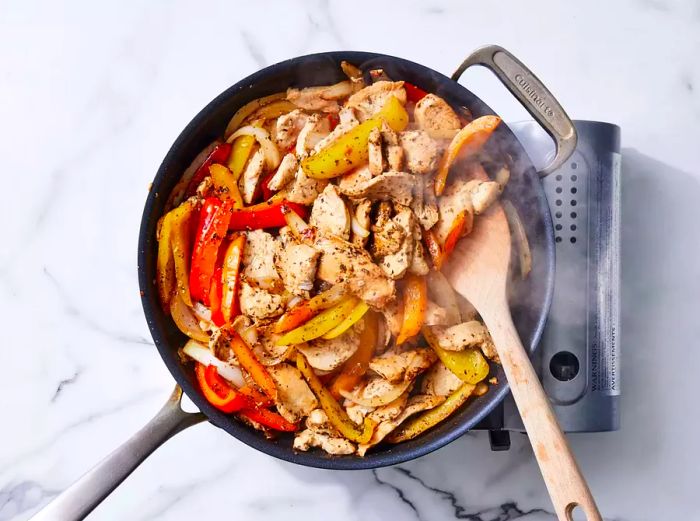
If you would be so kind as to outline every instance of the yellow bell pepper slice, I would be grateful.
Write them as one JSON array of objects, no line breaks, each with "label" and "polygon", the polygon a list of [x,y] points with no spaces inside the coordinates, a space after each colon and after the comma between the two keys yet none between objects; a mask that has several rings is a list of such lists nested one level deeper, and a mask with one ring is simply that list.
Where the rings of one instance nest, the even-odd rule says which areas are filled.
[{"label": "yellow bell pepper slice", "polygon": [[176,285],[175,268],[175,264],[171,246],[172,224],[172,215],[169,213],[162,218],[158,239],[158,249],[156,262],[157,272],[157,277],[156,277],[159,299],[164,310],[169,311],[169,306],[171,297],[175,290]]},{"label": "yellow bell pepper slice", "polygon": [[316,396],[322,408],[326,413],[331,424],[346,438],[351,441],[358,443],[368,443],[371,438],[377,423],[368,417],[366,417],[362,426],[355,424],[349,417],[345,411],[334,398],[328,389],[325,388],[320,380],[311,367],[302,353],[297,353],[296,364],[312,391]]},{"label": "yellow bell pepper slice", "polygon": [[349,297],[344,299],[334,306],[322,312],[299,327],[290,331],[278,339],[277,346],[294,345],[309,341],[322,336],[343,322],[348,315],[353,311],[357,304],[357,299],[353,297]]},{"label": "yellow bell pepper slice", "polygon": [[228,168],[233,176],[234,181],[238,181],[244,169],[252,150],[252,148],[256,141],[254,136],[244,135],[235,139],[232,146],[232,150],[228,162]]},{"label": "yellow bell pepper slice", "polygon": [[190,265],[190,261],[192,246],[192,239],[191,235],[192,225],[192,219],[196,218],[196,205],[192,200],[187,200],[169,213],[171,220],[171,243],[177,287],[177,291],[185,304],[190,307],[192,306],[189,283]]},{"label": "yellow bell pepper slice", "polygon": [[243,201],[238,184],[231,171],[226,166],[219,164],[214,164],[209,167],[210,175],[215,188],[220,195],[227,195],[233,202],[234,208],[243,208]]},{"label": "yellow bell pepper slice", "polygon": [[436,353],[445,366],[461,380],[470,384],[476,384],[486,378],[490,370],[488,363],[482,354],[478,349],[472,349],[468,348],[461,351],[451,351],[441,348],[435,335],[429,327],[424,327],[422,332],[427,342]]},{"label": "yellow bell pepper slice", "polygon": [[475,387],[474,384],[464,383],[445,400],[442,404],[415,417],[405,422],[386,439],[392,443],[397,443],[412,439],[432,427],[436,425],[448,417],[465,402],[471,395]]},{"label": "yellow bell pepper slice", "polygon": [[501,121],[499,117],[491,115],[487,115],[474,120],[461,129],[454,137],[441,159],[435,179],[435,193],[437,196],[441,195],[445,188],[450,167],[451,167],[458,157],[466,158],[474,155],[479,152]]},{"label": "yellow bell pepper slice", "polygon": [[362,300],[341,323],[322,336],[323,339],[332,339],[338,337],[349,329],[353,325],[361,319],[369,309],[369,305]]},{"label": "yellow bell pepper slice", "polygon": [[251,119],[255,120],[260,119],[273,119],[290,112],[298,108],[294,103],[284,99],[283,100],[273,101],[273,102],[263,106],[253,113]]},{"label": "yellow bell pepper slice", "polygon": [[408,114],[399,100],[392,95],[379,112],[374,116],[350,130],[318,152],[303,160],[301,165],[306,175],[311,178],[323,179],[337,177],[367,162],[369,155],[368,148],[369,136],[373,129],[381,128],[382,122],[386,122],[394,131],[401,131],[405,129],[409,120]]}]

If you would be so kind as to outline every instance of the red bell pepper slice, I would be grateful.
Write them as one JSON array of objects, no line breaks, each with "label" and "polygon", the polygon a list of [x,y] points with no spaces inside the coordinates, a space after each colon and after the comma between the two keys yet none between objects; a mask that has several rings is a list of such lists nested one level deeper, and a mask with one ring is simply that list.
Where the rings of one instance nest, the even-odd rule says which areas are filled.
[{"label": "red bell pepper slice", "polygon": [[230,200],[222,201],[214,197],[210,197],[205,200],[200,213],[197,231],[194,244],[190,273],[190,292],[193,299],[198,300],[209,307],[210,301],[211,280],[216,268],[219,249],[226,235],[231,218],[232,204]]},{"label": "red bell pepper slice", "polygon": [[222,296],[223,292],[222,275],[222,266],[217,266],[211,279],[209,298],[210,303],[209,305],[211,312],[211,321],[218,327],[224,326],[225,318],[222,309]]},{"label": "red bell pepper slice", "polygon": [[408,82],[404,82],[404,87],[406,91],[407,97],[407,101],[415,103],[419,101],[429,93],[420,88]]},{"label": "red bell pepper slice", "polygon": [[299,204],[280,199],[281,200],[269,200],[261,204],[239,209],[234,209],[229,225],[229,229],[234,231],[251,230],[266,228],[277,228],[285,226],[286,222],[282,209],[285,207],[292,210],[304,219],[308,218],[308,212],[307,208]]},{"label": "red bell pepper slice", "polygon": [[289,432],[293,432],[298,430],[298,425],[285,420],[281,415],[267,409],[257,408],[253,409],[246,409],[239,412],[239,416],[243,417],[267,427],[275,430]]},{"label": "red bell pepper slice", "polygon": [[262,197],[263,201],[267,201],[273,196],[275,192],[269,188],[269,184],[274,175],[275,175],[276,171],[271,171],[263,178],[259,186],[260,186],[262,193]]},{"label": "red bell pepper slice", "polygon": [[200,363],[196,363],[195,368],[196,377],[202,392],[209,403],[223,412],[229,413],[239,411],[245,408],[254,408],[256,404],[255,400],[248,395],[239,392],[220,376],[215,366],[205,366]]},{"label": "red bell pepper slice", "polygon": [[216,146],[191,178],[186,190],[186,198],[190,197],[195,194],[197,188],[204,178],[211,174],[209,172],[209,167],[214,164],[217,163],[225,164],[229,157],[233,146],[229,143],[221,143]]},{"label": "red bell pepper slice", "polygon": [[334,113],[329,113],[327,117],[328,120],[330,124],[330,130],[332,131],[336,128],[340,121],[339,116],[338,114]]}]

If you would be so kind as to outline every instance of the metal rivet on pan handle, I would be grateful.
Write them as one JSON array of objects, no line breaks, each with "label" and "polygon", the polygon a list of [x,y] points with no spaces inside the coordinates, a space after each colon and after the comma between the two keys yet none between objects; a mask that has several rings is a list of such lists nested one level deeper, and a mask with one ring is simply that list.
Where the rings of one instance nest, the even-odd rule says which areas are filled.
[{"label": "metal rivet on pan handle", "polygon": [[478,49],[465,59],[452,75],[453,81],[458,81],[461,76],[467,68],[473,65],[481,65],[490,69],[552,138],[555,142],[556,148],[556,154],[552,161],[540,172],[540,176],[544,177],[562,166],[575,150],[577,142],[577,132],[571,120],[558,102],[551,93],[528,68],[508,51],[498,45],[490,45]]}]

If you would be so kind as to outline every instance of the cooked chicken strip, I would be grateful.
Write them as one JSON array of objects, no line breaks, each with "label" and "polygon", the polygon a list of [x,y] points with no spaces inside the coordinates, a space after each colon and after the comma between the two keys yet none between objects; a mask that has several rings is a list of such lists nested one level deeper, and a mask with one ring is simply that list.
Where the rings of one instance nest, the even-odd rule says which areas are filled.
[{"label": "cooked chicken strip", "polygon": [[305,344],[299,344],[297,348],[307,359],[310,366],[321,371],[333,371],[341,365],[355,353],[359,346],[359,336],[352,327],[349,331],[333,339],[327,340],[321,338],[313,340]]},{"label": "cooked chicken strip", "polygon": [[378,81],[369,86],[364,88],[350,96],[346,103],[347,107],[355,108],[360,121],[364,121],[372,116],[382,108],[391,95],[395,97],[403,104],[407,103],[406,92],[403,86],[403,81],[394,82],[384,81]]},{"label": "cooked chicken strip", "polygon": [[427,132],[432,137],[438,139],[452,139],[461,128],[461,123],[458,116],[445,100],[433,94],[428,94],[419,101],[415,106],[414,117],[419,128]]},{"label": "cooked chicken strip", "polygon": [[287,187],[280,193],[283,198],[291,202],[305,205],[309,205],[313,203],[318,195],[325,187],[329,181],[325,179],[315,179],[307,177],[302,168],[299,168],[295,175],[294,181],[287,185]]},{"label": "cooked chicken strip", "polygon": [[429,348],[419,348],[403,352],[388,352],[378,357],[373,358],[369,364],[369,368],[376,373],[393,383],[405,380],[412,380],[419,374],[427,369],[437,360],[437,356],[433,350]]},{"label": "cooked chicken strip", "polygon": [[296,141],[302,129],[309,119],[309,115],[298,109],[278,117],[276,125],[276,140],[278,148],[284,151],[289,149]]},{"label": "cooked chicken strip", "polygon": [[368,143],[368,150],[369,158],[368,156],[369,171],[375,176],[380,175],[384,169],[384,163],[382,151],[382,143],[381,132],[378,128],[374,128],[369,134]]},{"label": "cooked chicken strip", "polygon": [[475,347],[489,340],[490,336],[487,329],[481,322],[474,320],[446,328],[435,327],[433,330],[437,338],[441,348],[454,351],[460,351],[468,347]]},{"label": "cooked chicken strip", "polygon": [[309,87],[301,89],[291,88],[287,90],[287,99],[299,107],[307,110],[329,112],[338,112],[340,107],[338,100],[349,96],[353,91],[353,86],[351,81],[343,81],[333,85]]},{"label": "cooked chicken strip", "polygon": [[430,173],[436,169],[439,161],[439,151],[437,143],[424,131],[417,130],[403,131],[399,135],[399,140],[405,154],[406,169],[414,174],[426,174]]},{"label": "cooked chicken strip", "polygon": [[410,173],[391,171],[385,172],[373,178],[367,166],[342,177],[337,188],[344,194],[353,198],[366,198],[374,200],[391,200],[406,206],[410,206],[413,196],[413,190],[417,183],[415,177]]},{"label": "cooked chicken strip", "polygon": [[260,177],[264,169],[264,154],[262,149],[258,149],[249,160],[239,182],[243,199],[246,204],[251,204]]},{"label": "cooked chicken strip", "polygon": [[399,249],[394,253],[384,256],[380,262],[380,266],[387,276],[397,280],[403,277],[411,264],[414,250],[413,230],[416,225],[415,218],[410,209],[404,206],[397,205],[396,214],[391,221],[402,230],[402,240]]},{"label": "cooked chicken strip", "polygon": [[263,289],[273,289],[279,286],[280,279],[279,274],[275,265],[275,259],[280,253],[280,244],[272,235],[262,230],[254,230],[246,232],[246,240],[243,255],[242,262],[244,266],[243,274],[246,279],[254,282]]},{"label": "cooked chicken strip", "polygon": [[414,192],[414,198],[411,204],[411,208],[424,230],[430,230],[437,222],[439,218],[439,213],[432,180],[428,181],[427,178],[421,178],[423,182],[417,183]]},{"label": "cooked chicken strip", "polygon": [[323,191],[316,199],[313,205],[310,217],[309,224],[316,227],[320,231],[338,236],[348,241],[350,234],[351,218],[345,203],[338,191],[336,186],[332,184],[328,184]]},{"label": "cooked chicken strip", "polygon": [[332,455],[347,455],[355,452],[355,445],[347,439],[340,437],[331,437],[325,434],[323,434],[307,429],[296,435],[293,444],[294,449],[307,452],[310,448],[317,447]]},{"label": "cooked chicken strip", "polygon": [[470,192],[472,204],[476,215],[483,213],[498,197],[501,191],[501,187],[498,182],[490,181],[471,180],[467,183],[466,187]]},{"label": "cooked chicken strip", "polygon": [[294,180],[296,172],[297,172],[299,165],[298,161],[294,153],[288,153],[283,158],[277,170],[268,183],[269,190],[278,191]]},{"label": "cooked chicken strip", "polygon": [[320,254],[316,249],[306,244],[300,244],[290,243],[284,249],[280,249],[276,257],[276,265],[281,275],[285,287],[291,294],[308,297],[308,292],[313,289],[317,265]]},{"label": "cooked chicken strip", "polygon": [[358,455],[364,456],[368,449],[380,442],[409,417],[419,412],[433,408],[439,405],[444,401],[444,397],[423,395],[417,395],[408,399],[406,406],[400,415],[390,420],[381,423],[376,427],[371,439],[367,444],[362,444],[358,445]]},{"label": "cooked chicken strip", "polygon": [[392,206],[390,202],[386,201],[381,201],[378,206],[375,221],[371,228],[373,235],[373,241],[371,247],[371,252],[374,257],[381,258],[396,253],[400,250],[406,236],[406,232],[400,224],[392,219]]},{"label": "cooked chicken strip", "polygon": [[293,423],[297,422],[307,415],[318,406],[318,401],[298,369],[290,364],[282,363],[268,368],[268,371],[275,382],[278,392],[278,397],[276,405],[279,413],[287,420]]},{"label": "cooked chicken strip", "polygon": [[438,360],[426,373],[423,379],[421,389],[426,394],[441,396],[448,396],[464,383],[440,361]]},{"label": "cooked chicken strip", "polygon": [[416,240],[414,237],[414,248],[412,256],[411,263],[408,268],[411,273],[421,276],[427,275],[430,271],[430,267],[427,261],[425,251],[420,239]]},{"label": "cooked chicken strip", "polygon": [[304,157],[325,137],[330,133],[330,124],[329,119],[318,114],[312,114],[309,118],[299,134],[296,144],[296,155],[300,158]]},{"label": "cooked chicken strip", "polygon": [[331,235],[318,234],[313,245],[322,253],[317,270],[317,278],[332,284],[347,284],[350,292],[376,308],[382,308],[386,303],[394,298],[395,292],[394,281],[387,277],[379,267],[373,263],[369,253],[365,250],[339,238]]},{"label": "cooked chicken strip", "polygon": [[[473,216],[473,209],[471,191],[467,183],[462,180],[457,180],[447,187],[438,201],[439,219],[433,229],[439,242],[443,244],[457,216],[461,211],[465,211]],[[471,230],[471,226],[464,231],[468,234]]]},{"label": "cooked chicken strip", "polygon": [[255,320],[259,320],[280,315],[284,310],[284,300],[282,296],[271,293],[261,288],[251,286],[247,281],[242,281],[240,292],[240,300],[241,312]]},{"label": "cooked chicken strip", "polygon": [[424,325],[429,326],[445,326],[449,325],[449,316],[448,311],[431,300],[428,301],[424,317]]},{"label": "cooked chicken strip", "polygon": [[397,299],[380,309],[384,316],[387,328],[391,334],[395,337],[399,335],[403,321],[403,314],[402,303]]},{"label": "cooked chicken strip", "polygon": [[383,157],[388,166],[388,169],[397,171],[402,169],[404,158],[404,150],[400,145],[397,133],[384,122],[381,131]]},{"label": "cooked chicken strip", "polygon": [[339,123],[330,133],[318,142],[314,148],[314,152],[317,152],[327,146],[341,136],[359,124],[359,122],[355,114],[354,109],[346,107],[340,108],[339,117]]},{"label": "cooked chicken strip", "polygon": [[310,412],[305,420],[305,424],[307,428],[315,432],[333,437],[339,437],[341,436],[332,424],[331,424],[326,412],[322,408],[317,408]]},{"label": "cooked chicken strip", "polygon": [[385,406],[396,399],[410,388],[413,381],[407,380],[393,383],[379,376],[371,376],[367,382],[360,385],[351,391],[340,390],[340,394],[347,399],[354,403],[366,406],[375,407]]}]

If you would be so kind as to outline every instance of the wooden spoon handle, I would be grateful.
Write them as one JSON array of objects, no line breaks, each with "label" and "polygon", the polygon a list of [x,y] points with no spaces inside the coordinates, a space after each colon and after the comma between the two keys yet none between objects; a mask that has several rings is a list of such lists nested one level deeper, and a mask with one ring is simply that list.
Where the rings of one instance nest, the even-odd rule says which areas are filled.
[{"label": "wooden spoon handle", "polygon": [[560,427],[535,371],[515,329],[507,306],[497,313],[493,313],[490,317],[482,315],[490,331],[536,457],[559,520],[572,521],[572,511],[577,507],[585,512],[587,521],[602,521],[602,518],[563,432]]}]

